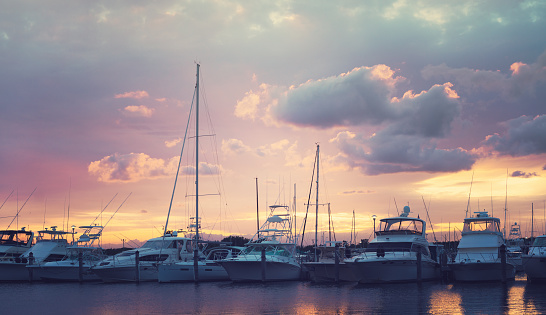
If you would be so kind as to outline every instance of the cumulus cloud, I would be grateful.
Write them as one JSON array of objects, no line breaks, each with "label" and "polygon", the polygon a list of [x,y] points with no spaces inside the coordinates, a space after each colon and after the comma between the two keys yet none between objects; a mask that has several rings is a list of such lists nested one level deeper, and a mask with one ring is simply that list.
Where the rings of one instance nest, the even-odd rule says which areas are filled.
[{"label": "cumulus cloud", "polygon": [[129,105],[131,106],[126,106],[124,109],[125,112],[131,114],[144,117],[151,117],[154,111],[155,110],[144,105],[137,105],[139,106],[133,105]]},{"label": "cumulus cloud", "polygon": [[135,91],[127,92],[115,95],[115,98],[123,98],[140,99],[149,97],[149,96],[148,92],[144,91],[140,90],[142,91]]},{"label": "cumulus cloud", "polygon": [[236,139],[231,139],[227,140],[222,140],[222,145],[221,147],[223,152],[229,155],[235,155],[244,153],[248,152],[252,150],[249,146],[245,145],[242,140]]},{"label": "cumulus cloud", "polygon": [[[199,175],[216,175],[221,174],[223,170],[221,166],[220,165],[210,164],[206,162],[200,162],[199,165]],[[181,169],[181,174],[186,175],[195,175],[195,166],[191,165],[186,165],[188,166],[183,166]]]},{"label": "cumulus cloud", "polygon": [[490,147],[497,152],[502,155],[521,156],[546,153],[546,115],[537,116],[533,118],[524,115],[518,118],[510,120],[504,123],[507,130],[503,135],[499,134],[490,135],[484,140],[484,145]]},{"label": "cumulus cloud", "polygon": [[514,171],[511,175],[511,177],[517,177],[528,178],[532,177],[539,176],[536,172],[529,173],[527,172],[521,171],[517,170],[519,171]]},{"label": "cumulus cloud", "polygon": [[105,157],[100,160],[91,162],[88,167],[88,172],[93,175],[97,176],[99,181],[106,182],[136,182],[145,179],[154,179],[173,175],[176,169],[178,159],[174,157],[168,160],[153,158],[143,153],[132,153],[123,155],[116,153]]},{"label": "cumulus cloud", "polygon": [[168,141],[170,140],[165,141],[165,146],[169,148],[176,146],[176,145],[182,141],[182,138],[178,138],[173,140]]}]

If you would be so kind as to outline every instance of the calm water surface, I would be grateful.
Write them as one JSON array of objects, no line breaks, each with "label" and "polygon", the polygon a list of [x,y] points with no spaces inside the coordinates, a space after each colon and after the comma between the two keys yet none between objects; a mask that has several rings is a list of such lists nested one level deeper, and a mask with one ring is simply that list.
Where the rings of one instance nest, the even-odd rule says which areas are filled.
[{"label": "calm water surface", "polygon": [[0,283],[2,305],[1,310],[2,314],[205,314],[353,314],[361,313],[390,314],[539,314],[546,313],[546,284],[528,284],[523,276],[519,276],[516,280],[505,285],[499,283],[453,284],[443,284],[434,282],[419,284],[358,285],[354,284],[316,284],[309,282],[294,282],[238,284],[229,282],[172,284],[146,283],[137,284],[94,284]]}]

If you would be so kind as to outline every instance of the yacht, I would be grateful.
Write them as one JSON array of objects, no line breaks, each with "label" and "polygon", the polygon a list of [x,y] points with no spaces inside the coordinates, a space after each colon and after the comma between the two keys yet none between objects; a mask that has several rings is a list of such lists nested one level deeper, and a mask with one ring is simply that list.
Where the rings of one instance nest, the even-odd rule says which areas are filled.
[{"label": "yacht", "polygon": [[[462,234],[457,250],[457,254],[454,260],[448,264],[453,273],[453,277],[455,281],[491,281],[512,280],[515,278],[515,266],[511,263],[506,261],[506,257],[501,257],[502,246],[506,246],[500,228],[500,219],[494,217],[490,217],[486,211],[475,212],[475,217],[465,218]],[[505,260],[505,265],[501,264],[503,259]],[[504,276],[502,273],[503,267],[505,271]]]},{"label": "yacht", "polygon": [[17,257],[19,256],[32,247],[34,239],[34,233],[26,230],[23,226],[20,230],[0,230],[0,258]]},{"label": "yacht", "polygon": [[36,264],[27,265],[27,268],[30,268],[35,278],[47,281],[97,281],[101,279],[91,271],[92,267],[107,257],[100,246],[93,246],[94,242],[98,240],[102,234],[103,226],[93,225],[81,226],[79,228],[84,229],[84,232],[73,245],[67,247],[67,252],[63,259],[58,261],[48,261]]},{"label": "yacht", "polygon": [[529,253],[522,255],[524,270],[527,276],[527,280],[531,282],[537,282],[546,280],[546,235],[543,235],[536,237],[533,243],[529,248]]},{"label": "yacht", "polygon": [[516,271],[524,271],[523,265],[522,256],[525,245],[524,240],[521,234],[521,226],[516,222],[511,226],[509,235],[506,243],[507,261],[512,264],[516,267]]},{"label": "yacht", "polygon": [[74,235],[74,232],[66,232],[61,230],[57,230],[57,226],[52,226],[51,229],[45,229],[38,232],[37,243],[18,257],[4,257],[0,258],[0,281],[14,281],[39,280],[31,273],[26,269],[27,264],[37,264],[45,262],[61,260],[67,254],[67,247],[70,245],[65,236],[69,234]]},{"label": "yacht", "polygon": [[426,238],[426,223],[423,219],[409,217],[410,210],[409,206],[405,206],[399,217],[385,218],[380,220],[379,230],[375,232],[375,237],[369,244],[364,253],[357,256],[349,263],[353,268],[357,280],[361,283],[414,282],[421,280],[432,280],[439,277],[439,265],[431,256],[428,242]]},{"label": "yacht", "polygon": [[[221,266],[220,261],[237,257],[244,248],[245,247],[231,246],[220,246],[209,250],[204,260],[198,260],[198,281],[221,281],[230,279],[225,269]],[[189,261],[183,261],[167,264],[160,264],[158,267],[158,281],[163,283],[168,282],[190,282],[195,281],[194,262],[193,260]]]},{"label": "yacht", "polygon": [[352,266],[349,262],[351,262],[355,259],[348,256],[347,253],[344,242],[338,241],[328,241],[322,246],[317,247],[320,253],[319,259],[317,261],[305,262],[303,264],[305,271],[309,273],[310,279],[315,282],[328,282],[341,281],[352,282],[357,281]]},{"label": "yacht", "polygon": [[[270,214],[267,220],[252,238],[245,246],[244,250],[236,257],[221,260],[220,263],[226,270],[231,280],[238,282],[257,281],[270,281],[299,280],[301,275],[301,267],[295,255],[296,247],[292,234],[291,216],[289,212],[288,206],[280,205],[270,206]],[[284,213],[274,214],[281,211]]]},{"label": "yacht", "polygon": [[[129,282],[152,281],[158,281],[158,265],[164,263],[172,263],[182,261],[193,261],[193,239],[185,237],[179,237],[177,231],[171,233],[167,233],[162,237],[152,238],[139,248],[125,251],[103,260],[90,269],[104,282]],[[138,255],[138,269],[136,268],[137,264],[137,253]]]}]

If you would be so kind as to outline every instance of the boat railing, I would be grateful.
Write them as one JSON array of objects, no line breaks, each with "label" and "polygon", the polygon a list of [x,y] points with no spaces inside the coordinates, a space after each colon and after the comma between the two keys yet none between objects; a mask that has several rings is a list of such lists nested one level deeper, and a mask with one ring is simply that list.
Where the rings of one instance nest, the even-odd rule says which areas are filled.
[{"label": "boat railing", "polygon": [[457,263],[472,262],[501,262],[501,257],[497,254],[499,253],[487,252],[479,252],[465,253],[461,253],[459,252],[455,257],[453,262]]}]

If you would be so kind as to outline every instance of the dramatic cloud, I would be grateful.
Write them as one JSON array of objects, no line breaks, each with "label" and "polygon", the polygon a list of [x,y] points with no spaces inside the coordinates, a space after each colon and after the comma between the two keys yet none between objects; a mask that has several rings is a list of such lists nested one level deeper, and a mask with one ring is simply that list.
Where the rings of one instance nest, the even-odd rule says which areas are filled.
[{"label": "dramatic cloud", "polygon": [[121,94],[117,94],[116,93],[115,98],[126,98],[137,99],[148,98],[149,96],[148,92],[144,91],[134,91],[130,92],[126,92]]},{"label": "dramatic cloud", "polygon": [[532,118],[528,116],[522,116],[518,118],[507,121],[504,125],[506,126],[507,130],[504,135],[496,134],[488,136],[484,142],[484,145],[491,147],[501,155],[521,156],[546,153],[546,115],[543,115]]},{"label": "dramatic cloud", "polygon": [[151,179],[164,177],[173,175],[176,169],[177,161],[176,157],[167,160],[152,158],[146,154],[142,153],[133,153],[122,155],[116,153],[105,157],[97,161],[91,162],[88,167],[88,172],[98,177],[98,180],[104,182],[134,182],[146,179]]},{"label": "dramatic cloud", "polygon": [[536,172],[529,173],[521,171],[514,171],[511,175],[511,177],[517,177],[528,178],[532,177],[539,176]]}]

